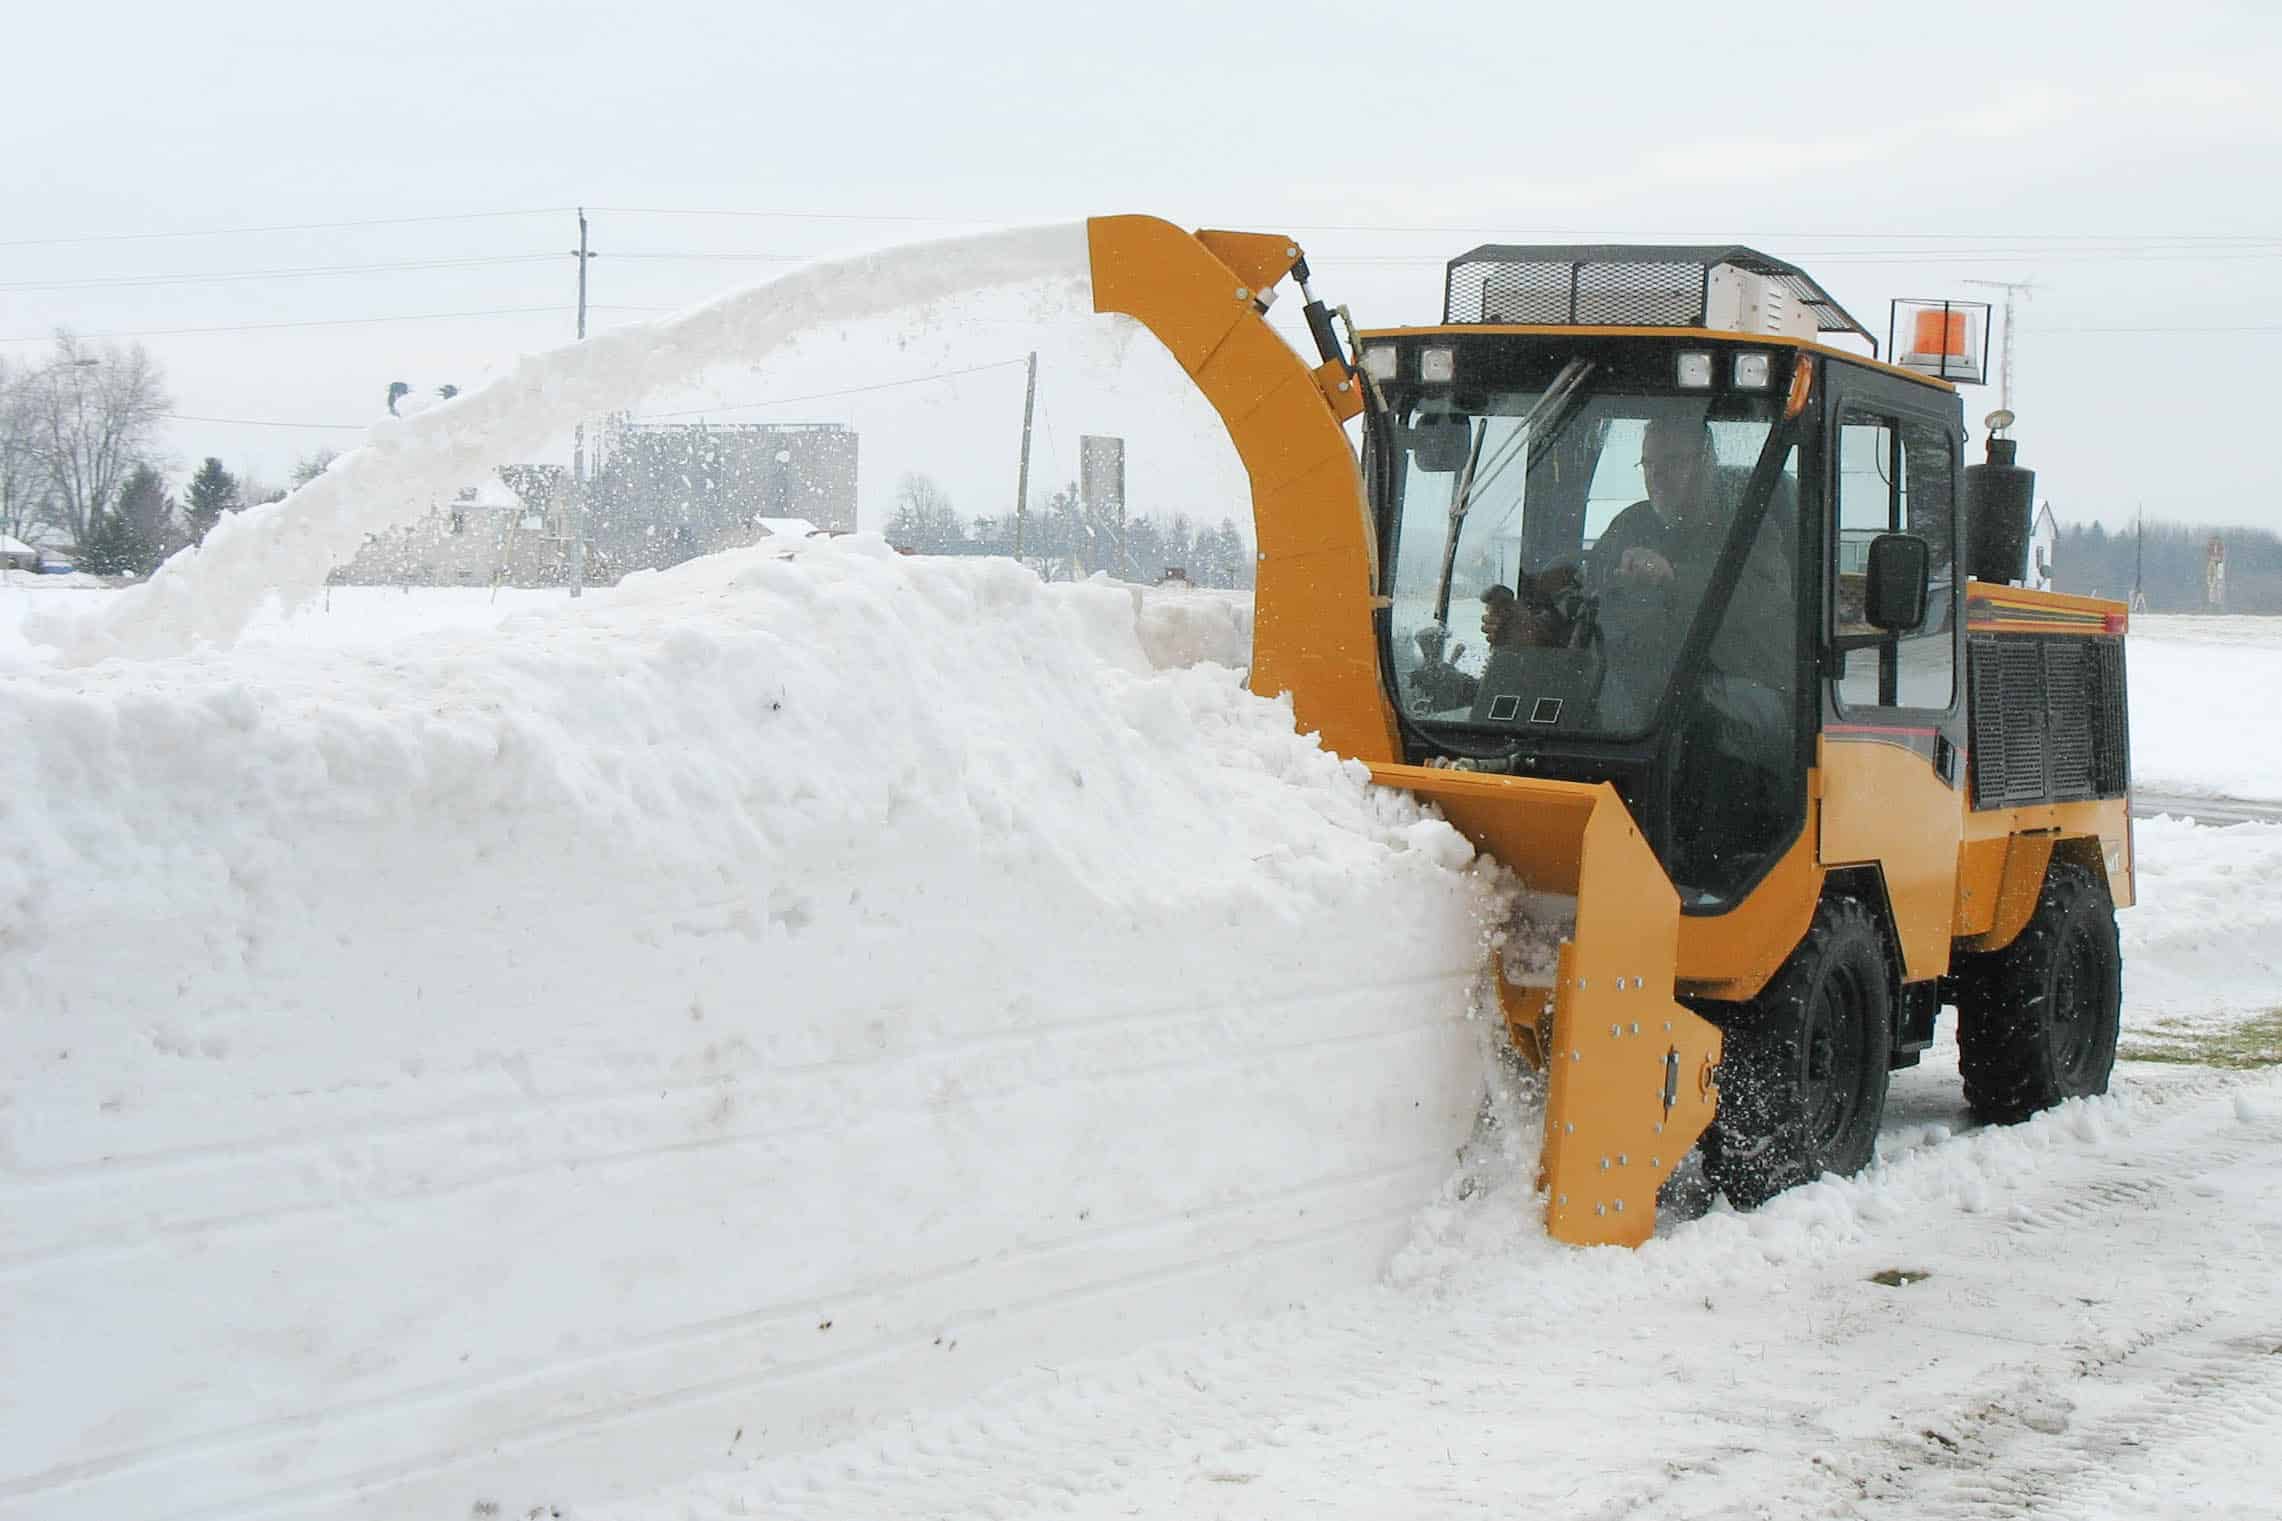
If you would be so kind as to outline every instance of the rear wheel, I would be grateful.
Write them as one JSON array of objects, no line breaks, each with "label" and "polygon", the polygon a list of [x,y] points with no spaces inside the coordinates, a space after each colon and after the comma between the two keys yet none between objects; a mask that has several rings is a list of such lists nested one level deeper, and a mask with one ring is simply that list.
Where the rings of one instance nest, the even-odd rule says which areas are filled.
[{"label": "rear wheel", "polygon": [[1737,1207],[1750,1208],[1825,1172],[1853,1174],[1871,1159],[1887,1092],[1896,980],[1880,929],[1870,910],[1854,899],[1832,898],[1821,904],[1808,935],[1767,990],[1725,1022],[1718,1116],[1705,1144],[1706,1173]]},{"label": "rear wheel", "polygon": [[1983,1119],[2011,1124],[2067,1099],[2105,1093],[2112,1072],[2120,1026],[2121,957],[2111,897],[2100,875],[2076,863],[2055,862],[2047,875],[2036,910],[2018,937],[2004,950],[1966,959],[1958,974],[1960,1068],[1968,1103]]}]

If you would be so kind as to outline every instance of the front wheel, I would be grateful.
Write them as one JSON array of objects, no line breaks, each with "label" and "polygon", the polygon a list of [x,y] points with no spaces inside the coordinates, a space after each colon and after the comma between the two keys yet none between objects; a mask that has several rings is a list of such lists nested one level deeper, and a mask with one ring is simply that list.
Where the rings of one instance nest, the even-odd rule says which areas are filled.
[{"label": "front wheel", "polygon": [[1960,1069],[1969,1106],[1980,1116],[1995,1123],[2013,1123],[2070,1098],[2105,1093],[2112,1072],[2120,1028],[2121,958],[2112,900],[2102,877],[2080,864],[2056,861],[2050,869],[2029,923],[2006,949],[1972,957],[1958,971]]},{"label": "front wheel", "polygon": [[1718,1116],[1704,1143],[1707,1174],[1738,1208],[1754,1208],[1784,1190],[1828,1172],[1850,1176],[1871,1159],[1887,1093],[1896,979],[1883,936],[1871,911],[1853,898],[1832,898],[1821,904],[1808,934],[1773,982],[1753,1001],[1725,1022]]}]

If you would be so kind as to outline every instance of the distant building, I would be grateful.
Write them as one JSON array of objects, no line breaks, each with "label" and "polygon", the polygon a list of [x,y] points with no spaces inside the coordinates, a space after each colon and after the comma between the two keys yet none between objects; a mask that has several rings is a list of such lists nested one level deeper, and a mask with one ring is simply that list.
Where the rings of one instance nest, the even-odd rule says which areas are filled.
[{"label": "distant building", "polygon": [[589,539],[622,571],[665,564],[754,542],[764,519],[800,520],[824,532],[850,532],[857,526],[858,435],[841,424],[661,424],[615,420],[604,428],[592,488]]},{"label": "distant building", "polygon": [[2039,509],[2034,522],[2031,535],[2027,584],[2031,589],[2046,591],[2055,589],[2054,569],[2058,540],[2058,525],[2050,504],[2046,501]]},{"label": "distant building", "polygon": [[[853,531],[856,519],[857,435],[840,424],[640,424],[615,419],[598,431],[596,460],[586,486],[586,582],[606,585],[635,570],[661,568],[768,538]],[[415,525],[374,536],[333,578],[346,583],[553,586],[569,583],[575,500],[569,469],[553,465],[511,465],[436,507]]]},{"label": "distant building", "polygon": [[[489,585],[545,586],[567,584],[570,552],[565,509],[569,501],[569,471],[561,466],[511,465],[435,507],[414,524],[370,536],[356,555],[332,574],[334,581],[349,584]],[[590,580],[615,579],[600,570]]]}]

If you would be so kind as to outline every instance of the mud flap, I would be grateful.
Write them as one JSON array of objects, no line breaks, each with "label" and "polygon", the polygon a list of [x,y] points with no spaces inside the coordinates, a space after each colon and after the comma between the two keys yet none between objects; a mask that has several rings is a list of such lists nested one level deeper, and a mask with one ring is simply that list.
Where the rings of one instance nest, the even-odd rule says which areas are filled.
[{"label": "mud flap", "polygon": [[1712,1121],[1718,1100],[1713,1078],[1722,1045],[1718,1030],[1674,1001],[1679,907],[1677,893],[1611,787],[1401,766],[1372,766],[1374,779],[1431,798],[1471,841],[1517,872],[1533,891],[1576,898],[1576,927],[1559,952],[1551,991],[1501,981],[1501,999],[1523,1055],[1542,1058],[1549,1084],[1540,1180],[1547,1196],[1547,1233],[1569,1244],[1638,1246],[1653,1234],[1657,1191]]}]

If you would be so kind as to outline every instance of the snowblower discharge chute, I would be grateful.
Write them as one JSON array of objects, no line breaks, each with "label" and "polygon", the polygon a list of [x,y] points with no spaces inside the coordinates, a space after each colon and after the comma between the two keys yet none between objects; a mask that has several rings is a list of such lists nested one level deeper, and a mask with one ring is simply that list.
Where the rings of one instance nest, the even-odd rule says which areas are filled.
[{"label": "snowblower discharge chute", "polygon": [[[1891,1068],[1913,1064],[1953,1006],[1968,1101],[2002,1121],[2105,1088],[2114,1056],[2121,985],[2113,913],[2132,900],[2121,606],[2020,588],[2019,536],[1996,531],[2015,502],[1966,465],[1955,355],[1916,369],[1878,362],[1875,339],[1799,269],[1742,246],[1484,246],[1451,262],[1440,324],[1340,335],[1296,243],[1273,235],[1185,230],[1143,216],[1089,222],[1095,305],[1148,326],[1216,408],[1249,474],[1258,544],[1252,689],[1290,697],[1301,730],[1426,800],[1541,897],[1574,899],[1575,923],[1553,966],[1498,970],[1512,1045],[1548,1079],[1542,1174],[1549,1233],[1566,1243],[1638,1245],[1652,1233],[1659,1189],[1693,1147],[1709,1181],[1740,1207],[1871,1159]],[[1303,360],[1265,320],[1273,290],[1296,276],[1318,362]]]}]

